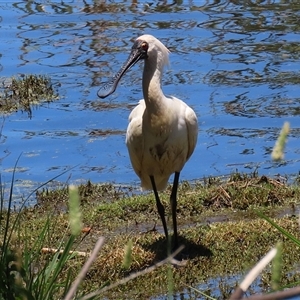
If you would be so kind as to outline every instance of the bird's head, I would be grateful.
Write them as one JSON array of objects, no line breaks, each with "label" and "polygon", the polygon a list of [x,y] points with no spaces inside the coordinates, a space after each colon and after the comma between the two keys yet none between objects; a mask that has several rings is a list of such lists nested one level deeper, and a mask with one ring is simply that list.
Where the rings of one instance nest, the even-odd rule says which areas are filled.
[{"label": "bird's head", "polygon": [[140,54],[139,60],[143,59],[147,60],[153,58],[153,57],[157,58],[156,64],[161,64],[163,68],[163,66],[168,64],[169,62],[169,52],[170,52],[158,39],[151,35],[145,35],[141,36],[137,38],[132,48],[132,52],[137,52],[138,56]]},{"label": "bird's head", "polygon": [[157,39],[154,36],[145,34],[141,36],[136,39],[132,47],[131,52],[127,60],[116,75],[109,81],[101,85],[99,90],[97,94],[100,98],[104,98],[108,96],[114,92],[120,80],[125,73],[140,60],[151,60],[154,56],[156,59],[156,63],[163,67],[169,63],[169,50]]}]

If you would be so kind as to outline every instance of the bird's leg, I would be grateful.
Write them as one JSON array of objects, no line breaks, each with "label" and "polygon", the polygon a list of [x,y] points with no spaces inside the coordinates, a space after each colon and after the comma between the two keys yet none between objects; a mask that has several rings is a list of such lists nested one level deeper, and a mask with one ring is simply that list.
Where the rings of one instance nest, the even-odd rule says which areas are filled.
[{"label": "bird's leg", "polygon": [[168,233],[166,221],[165,216],[165,209],[160,200],[157,190],[154,178],[154,176],[150,176],[150,178],[151,182],[155,197],[156,201],[156,205],[157,205],[158,212],[162,221],[163,226],[166,238],[168,241]]},{"label": "bird's leg", "polygon": [[180,172],[175,172],[172,190],[170,198],[172,215],[173,227],[173,232],[174,230],[173,237],[173,244],[175,251],[178,247],[178,242],[177,223],[176,217],[177,203],[177,194],[179,179]]}]

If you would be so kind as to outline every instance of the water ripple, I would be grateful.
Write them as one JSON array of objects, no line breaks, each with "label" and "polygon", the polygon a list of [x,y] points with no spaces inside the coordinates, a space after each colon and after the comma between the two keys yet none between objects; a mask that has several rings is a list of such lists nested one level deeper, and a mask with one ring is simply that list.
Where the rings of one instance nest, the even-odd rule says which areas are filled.
[{"label": "water ripple", "polygon": [[[296,174],[299,170],[296,163],[299,156],[299,122],[300,100],[299,96],[300,26],[300,4],[280,1],[192,1],[95,1],[79,1],[5,2],[0,4],[2,10],[0,25],[3,34],[0,50],[1,77],[9,77],[18,74],[43,74],[50,76],[60,95],[59,102],[40,106],[34,110],[31,121],[21,112],[3,118],[0,140],[4,150],[0,161],[4,170],[10,170],[21,151],[26,154],[20,161],[20,171],[16,175],[25,180],[43,181],[72,165],[82,164],[71,171],[74,181],[86,178],[96,181],[112,181],[122,183],[139,183],[132,169],[124,142],[129,113],[143,96],[141,86],[142,64],[138,64],[125,75],[114,94],[108,100],[100,101],[96,95],[99,84],[114,75],[128,56],[134,39],[141,34],[147,33],[155,35],[171,50],[170,67],[165,70],[162,82],[164,91],[167,95],[174,95],[184,100],[195,109],[199,117],[199,141],[194,154],[182,173],[183,179],[193,179],[205,176],[226,174],[238,166],[241,171],[260,166],[262,172]],[[274,164],[270,159],[270,152],[284,121],[289,121],[292,128],[287,147],[286,160],[280,164]]]}]

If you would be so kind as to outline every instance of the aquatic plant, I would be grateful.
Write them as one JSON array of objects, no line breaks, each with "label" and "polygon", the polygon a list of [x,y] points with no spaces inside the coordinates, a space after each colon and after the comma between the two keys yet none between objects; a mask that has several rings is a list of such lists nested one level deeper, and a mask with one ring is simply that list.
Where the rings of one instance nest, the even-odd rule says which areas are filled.
[{"label": "aquatic plant", "polygon": [[58,99],[58,95],[55,91],[52,84],[51,85],[51,80],[47,76],[30,74],[31,75],[25,75],[21,77],[17,77],[7,78],[2,81],[2,86],[0,89],[0,112],[5,113],[11,113],[20,110],[27,112],[31,116],[32,111],[32,107],[39,104],[43,102],[51,102]]}]

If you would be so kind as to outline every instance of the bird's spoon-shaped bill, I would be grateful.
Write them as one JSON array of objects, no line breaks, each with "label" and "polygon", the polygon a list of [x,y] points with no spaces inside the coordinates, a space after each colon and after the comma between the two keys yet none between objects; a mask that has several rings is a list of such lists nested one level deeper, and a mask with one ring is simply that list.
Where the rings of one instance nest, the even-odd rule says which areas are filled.
[{"label": "bird's spoon-shaped bill", "polygon": [[127,60],[114,77],[113,77],[108,81],[100,84],[100,88],[97,93],[98,97],[103,98],[105,98],[113,93],[114,93],[119,82],[122,77],[126,72],[128,70],[138,62],[141,58],[141,53],[138,49],[134,48],[131,52]]}]

